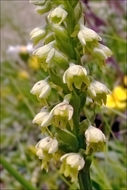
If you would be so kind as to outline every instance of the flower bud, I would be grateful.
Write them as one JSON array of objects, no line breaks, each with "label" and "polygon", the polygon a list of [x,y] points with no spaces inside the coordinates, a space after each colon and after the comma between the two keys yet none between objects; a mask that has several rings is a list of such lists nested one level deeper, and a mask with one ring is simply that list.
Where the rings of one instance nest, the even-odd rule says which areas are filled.
[{"label": "flower bud", "polygon": [[62,172],[65,176],[66,177],[70,176],[72,181],[73,182],[77,181],[78,173],[78,171],[82,169],[84,167],[85,163],[84,159],[83,158],[80,154],[76,153],[70,153],[63,155],[60,160],[63,162],[61,166],[61,174]]},{"label": "flower bud", "polygon": [[31,39],[33,40],[34,44],[37,44],[40,40],[44,38],[46,34],[46,32],[43,28],[39,27],[41,28],[38,27],[34,29],[33,29],[30,34]]},{"label": "flower bud", "polygon": [[51,9],[51,1],[49,0],[45,0],[45,3],[41,6],[39,5],[35,10],[38,12],[36,13],[43,14],[47,12]]},{"label": "flower bud", "polygon": [[102,151],[104,147],[104,145],[106,141],[106,140],[105,136],[101,130],[95,127],[91,126],[85,131],[86,145],[87,145],[86,149],[86,153],[88,154],[92,154],[90,153],[97,151]]},{"label": "flower bud", "polygon": [[43,159],[41,168],[43,169],[43,168],[47,170],[48,170],[48,166],[51,159],[52,159],[53,155],[58,149],[58,142],[57,140],[50,137],[45,137],[47,138],[42,139],[37,143],[36,148],[36,155],[40,158],[38,159]]},{"label": "flower bud", "polygon": [[49,115],[49,113],[45,107],[34,117],[34,118],[32,122],[35,124],[35,123],[39,125],[41,125],[42,122],[46,119],[47,119],[47,118]]},{"label": "flower bud", "polygon": [[47,98],[51,90],[51,88],[47,81],[46,80],[43,80],[39,81],[36,83],[35,84],[31,90],[30,92],[35,95],[36,95],[40,98]]},{"label": "flower bud", "polygon": [[73,107],[66,102],[63,102],[59,104],[54,107],[51,111],[48,118],[44,122],[43,121],[41,125],[42,127],[46,125],[47,127],[51,121],[56,127],[65,128],[68,120],[69,121],[70,121],[72,117],[73,113]]},{"label": "flower bud", "polygon": [[98,43],[98,46],[93,49],[94,54],[100,57],[100,58],[105,60],[106,59],[112,56],[112,51],[107,47],[102,44]]},{"label": "flower bud", "polygon": [[88,88],[88,92],[89,96],[100,104],[104,103],[105,105],[106,103],[107,94],[109,93],[109,89],[103,84],[97,81],[92,81],[94,82],[91,82],[90,86]]},{"label": "flower bud", "polygon": [[74,85],[77,89],[81,89],[81,87],[83,83],[88,86],[89,84],[89,80],[87,74],[87,72],[85,68],[79,65],[71,64],[70,66],[65,72],[63,76],[63,81],[65,84],[66,82],[68,87],[72,92],[73,88],[73,83]]},{"label": "flower bud", "polygon": [[61,5],[57,7],[49,13],[48,18],[49,22],[60,25],[65,19],[66,18],[68,13],[63,9]]},{"label": "flower bud", "polygon": [[86,45],[86,42],[99,41],[101,41],[102,40],[100,36],[94,31],[93,30],[88,28],[83,25],[81,25],[81,29],[78,34],[78,37],[82,45]]},{"label": "flower bud", "polygon": [[31,3],[35,5],[40,5],[38,6],[45,5],[43,4],[47,1],[45,0],[30,0],[30,4]]}]

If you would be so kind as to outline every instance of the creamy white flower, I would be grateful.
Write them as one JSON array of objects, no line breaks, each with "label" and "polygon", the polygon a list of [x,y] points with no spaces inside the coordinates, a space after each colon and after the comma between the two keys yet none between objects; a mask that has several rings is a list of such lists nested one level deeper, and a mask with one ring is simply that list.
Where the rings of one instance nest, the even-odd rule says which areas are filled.
[{"label": "creamy white flower", "polygon": [[60,160],[62,161],[65,160],[67,161],[65,162],[73,168],[78,168],[76,169],[81,170],[84,166],[85,162],[83,158],[80,154],[76,153],[68,153],[64,155],[63,155]]},{"label": "creamy white flower", "polygon": [[53,41],[41,47],[36,49],[33,53],[34,54],[40,58],[42,60],[46,60],[48,54],[53,47],[55,42]]},{"label": "creamy white flower", "polygon": [[86,45],[86,42],[91,42],[95,40],[97,41],[101,41],[102,39],[95,31],[91,29],[86,27],[87,26],[81,25],[81,29],[78,34],[78,37],[82,45]]},{"label": "creamy white flower", "polygon": [[92,99],[96,99],[94,100],[99,101],[97,102],[101,104],[104,103],[105,105],[106,101],[106,97],[108,97],[106,95],[110,92],[108,88],[102,83],[101,83],[98,81],[95,81],[91,82],[89,87],[88,88],[88,93]]},{"label": "creamy white flower", "polygon": [[76,153],[69,153],[64,155],[59,159],[62,161],[61,172],[62,173],[67,177],[70,176],[72,181],[73,182],[77,180],[78,175],[78,171],[82,169],[83,169],[83,168],[85,164],[85,162],[83,158],[80,154]]},{"label": "creamy white flower", "polygon": [[42,159],[42,162],[41,169],[46,169],[44,170],[48,171],[48,167],[51,160],[56,152],[57,152],[58,148],[58,142],[55,138],[47,137],[45,138],[40,140],[37,144],[35,148],[36,148],[36,155],[40,158],[38,159]]},{"label": "creamy white flower", "polygon": [[69,103],[64,101],[65,102],[60,103],[53,108],[50,112],[49,117],[42,122],[41,124],[42,128],[43,126],[47,126],[51,123],[56,123],[54,124],[58,127],[64,128],[66,125],[67,121],[70,121],[72,117],[73,113],[73,108]]},{"label": "creamy white flower", "polygon": [[85,131],[86,142],[89,143],[94,143],[105,142],[106,140],[105,136],[101,130],[95,127],[91,126]]},{"label": "creamy white flower", "polygon": [[57,7],[49,13],[48,18],[49,22],[60,25],[65,19],[66,18],[68,13],[63,9],[61,5]]},{"label": "creamy white flower", "polygon": [[56,152],[58,149],[58,141],[57,140],[50,137],[45,137],[47,138],[42,139],[37,143],[36,148],[38,152],[38,149],[40,153],[40,157],[42,157],[42,154],[43,156],[46,151],[48,154],[52,154]]},{"label": "creamy white flower", "polygon": [[112,51],[107,47],[102,44],[98,43],[97,47],[94,48],[93,51],[95,55],[97,55],[103,59],[107,59],[107,58],[112,56]]},{"label": "creamy white flower", "polygon": [[96,151],[99,151],[103,150],[104,145],[106,141],[106,140],[105,136],[101,130],[95,127],[91,126],[85,131],[86,145],[87,145],[86,149],[86,153],[88,154]]},{"label": "creamy white flower", "polygon": [[38,28],[35,28],[31,31],[30,36],[34,43],[36,44],[37,43],[42,39],[43,39],[46,34],[46,32],[43,28],[39,27],[36,27]]},{"label": "creamy white flower", "polygon": [[49,93],[50,95],[51,88],[47,81],[48,80],[43,80],[39,81],[36,83],[35,84],[31,90],[30,92],[35,95],[36,95],[40,98],[44,98],[48,97]]},{"label": "creamy white flower", "polygon": [[85,68],[79,65],[71,64],[70,65],[70,66],[65,72],[63,76],[63,82],[66,83],[67,83],[68,88],[71,90],[73,90],[73,84],[74,84],[76,88],[80,89],[82,84],[84,83],[85,85],[89,85],[89,80],[87,74],[87,72]]},{"label": "creamy white flower", "polygon": [[46,108],[42,108],[42,109],[34,118],[32,122],[35,124],[35,123],[39,125],[41,125],[42,122],[49,117],[49,113],[47,109]]},{"label": "creamy white flower", "polygon": [[66,102],[63,102],[59,104],[54,107],[52,111],[53,115],[56,116],[67,117],[68,121],[69,120],[72,118],[73,112],[73,107]]}]

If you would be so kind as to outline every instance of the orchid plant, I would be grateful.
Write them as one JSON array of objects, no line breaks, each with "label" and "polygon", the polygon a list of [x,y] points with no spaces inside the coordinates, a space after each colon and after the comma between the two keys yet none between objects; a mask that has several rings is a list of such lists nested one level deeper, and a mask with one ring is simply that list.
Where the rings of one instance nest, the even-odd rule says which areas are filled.
[{"label": "orchid plant", "polygon": [[[42,68],[45,73],[46,78],[39,81],[35,84],[31,90],[32,94],[36,95],[43,105],[40,111],[33,119],[33,123],[39,125],[43,134],[44,138],[39,141],[36,146],[36,153],[38,158],[42,160],[42,164],[41,168],[48,171],[51,162],[55,163],[56,161],[60,163],[60,172],[66,177],[70,178],[72,183],[77,183],[79,188],[82,190],[92,190],[92,185],[90,177],[90,167],[92,160],[92,154],[97,151],[102,151],[106,142],[106,138],[102,131],[94,126],[96,125],[90,121],[85,114],[84,109],[86,102],[100,107],[106,105],[106,99],[109,92],[108,88],[103,84],[93,78],[87,66],[87,59],[97,58],[95,64],[99,63],[100,69],[103,69],[105,65],[105,60],[113,54],[110,49],[101,43],[102,39],[96,32],[84,25],[83,5],[81,1],[77,0],[31,0],[32,3],[37,6],[36,10],[41,15],[45,13],[45,17],[46,25],[34,28],[30,34],[34,44],[40,46],[35,48],[33,54],[38,57]],[[84,121],[80,120],[81,115],[84,115]]]}]

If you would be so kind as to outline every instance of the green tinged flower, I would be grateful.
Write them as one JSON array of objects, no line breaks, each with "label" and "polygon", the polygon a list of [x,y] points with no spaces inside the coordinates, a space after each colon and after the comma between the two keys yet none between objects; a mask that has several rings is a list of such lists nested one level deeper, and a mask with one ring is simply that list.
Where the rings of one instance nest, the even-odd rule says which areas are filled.
[{"label": "green tinged flower", "polygon": [[43,127],[50,125],[51,123],[55,125],[54,126],[62,128],[65,128],[68,121],[70,121],[70,123],[73,115],[73,108],[69,103],[64,101],[65,102],[60,103],[53,108],[50,112],[49,117],[42,122],[41,125]]},{"label": "green tinged flower", "polygon": [[100,58],[104,60],[112,56],[112,51],[107,47],[102,44],[98,43],[97,48],[96,46],[93,50],[94,55],[99,57]]},{"label": "green tinged flower", "polygon": [[63,9],[62,5],[61,5],[57,7],[50,12],[48,16],[48,19],[50,23],[56,24],[60,25],[65,19],[66,18],[68,13]]},{"label": "green tinged flower", "polygon": [[86,145],[87,145],[86,150],[86,154],[90,154],[97,151],[102,151],[104,147],[106,140],[105,136],[101,130],[95,127],[91,126],[85,131]]},{"label": "green tinged flower", "polygon": [[36,148],[36,155],[40,158],[38,159],[42,159],[42,164],[41,168],[43,169],[43,168],[47,170],[48,170],[48,166],[50,161],[52,158],[54,153],[57,152],[58,148],[58,142],[54,137],[54,139],[50,137],[46,137],[46,138],[40,140],[37,144],[35,148]]},{"label": "green tinged flower", "polygon": [[37,50],[34,50],[33,54],[39,57],[40,59],[45,61],[46,59],[48,54],[53,47],[55,42],[53,41],[41,47],[36,49]]},{"label": "green tinged flower", "polygon": [[95,81],[91,82],[89,87],[88,88],[88,93],[91,98],[101,105],[102,104],[104,104],[102,103],[106,104],[107,94],[110,92],[108,88],[103,84],[98,81]]},{"label": "green tinged flower", "polygon": [[85,163],[84,159],[83,158],[80,154],[76,153],[69,153],[64,155],[63,155],[60,160],[62,161],[62,163],[60,171],[62,173],[66,176],[64,177],[69,177],[69,176],[71,177],[71,181],[73,182],[77,181],[78,176],[78,172],[84,167]]},{"label": "green tinged flower", "polygon": [[97,41],[101,41],[102,40],[100,36],[93,30],[89,28],[85,27],[87,26],[81,25],[81,29],[78,34],[78,37],[82,45],[85,46],[87,42]]},{"label": "green tinged flower", "polygon": [[63,76],[63,82],[66,83],[70,91],[71,90],[72,92],[73,88],[73,84],[77,89],[81,89],[83,83],[84,84],[87,86],[89,85],[89,79],[87,75],[87,72],[85,68],[79,65],[71,64],[70,65],[70,66],[65,72]]},{"label": "green tinged flower", "polygon": [[32,40],[35,45],[42,39],[45,37],[46,33],[46,32],[43,28],[39,27],[35,28],[31,31],[30,36]]},{"label": "green tinged flower", "polygon": [[30,92],[35,95],[37,95],[37,97],[45,99],[46,98],[49,96],[51,89],[50,85],[48,84],[47,80],[41,80],[36,83],[34,85]]}]

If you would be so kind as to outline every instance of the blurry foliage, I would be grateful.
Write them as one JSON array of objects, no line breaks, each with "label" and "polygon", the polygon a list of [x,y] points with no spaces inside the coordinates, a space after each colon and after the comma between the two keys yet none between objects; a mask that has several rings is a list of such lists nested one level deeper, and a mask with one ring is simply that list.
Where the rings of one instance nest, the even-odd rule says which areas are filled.
[{"label": "blurry foliage", "polygon": [[[47,174],[46,172],[40,170],[40,161],[37,160],[34,151],[34,144],[41,138],[39,130],[37,127],[32,125],[31,121],[36,112],[38,112],[37,108],[41,106],[41,102],[38,103],[35,97],[30,94],[30,90],[33,83],[43,78],[45,78],[46,74],[41,72],[41,68],[32,64],[31,60],[33,59],[38,64],[36,60],[28,54],[25,58],[21,54],[17,60],[10,59],[2,61],[1,84],[1,121],[2,119],[1,128],[1,149],[3,154],[10,163],[27,179],[40,190],[75,190],[75,187],[68,183],[64,177],[59,174],[56,168],[51,167],[51,171]],[[103,113],[100,113],[100,109],[96,108],[96,113],[100,118],[100,123],[108,138],[110,140],[107,144],[105,153],[96,153],[92,165],[92,170],[91,174],[93,185],[95,190],[126,190],[126,166],[127,164],[125,142],[126,122],[121,116],[122,113],[118,112],[114,113],[111,111],[107,111]],[[112,90],[115,85],[119,83],[123,85],[120,74],[126,74],[126,41],[124,36],[125,30],[125,17],[124,12],[119,18],[119,14],[109,7],[107,9],[112,11],[107,12],[107,25],[102,27],[105,31],[105,35],[103,35],[104,40],[113,53],[114,53],[115,63],[109,60],[108,67],[102,71],[98,65],[90,61],[88,65],[90,72],[95,74],[93,77],[102,81]],[[6,189],[23,190],[23,187],[5,170],[1,166],[1,182],[0,182],[2,189]],[[118,137],[112,129],[113,124],[118,118],[120,125],[118,132],[119,136]],[[85,111],[91,118],[92,112],[92,107],[87,106]],[[93,12],[98,16],[102,14],[103,8],[101,10],[101,3],[99,2],[99,7],[97,12]],[[118,24],[118,18],[121,23]],[[119,29],[119,25],[123,26]],[[121,73],[117,72],[121,69]],[[119,1],[122,6],[122,1]],[[98,1],[94,1],[95,4]],[[91,4],[93,3],[89,0]],[[105,0],[101,2],[105,2]]]}]

